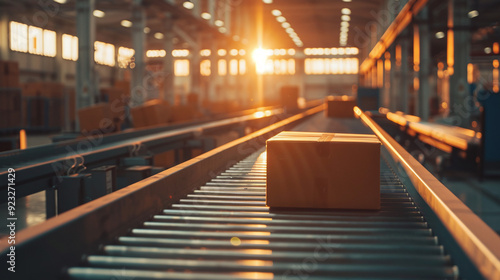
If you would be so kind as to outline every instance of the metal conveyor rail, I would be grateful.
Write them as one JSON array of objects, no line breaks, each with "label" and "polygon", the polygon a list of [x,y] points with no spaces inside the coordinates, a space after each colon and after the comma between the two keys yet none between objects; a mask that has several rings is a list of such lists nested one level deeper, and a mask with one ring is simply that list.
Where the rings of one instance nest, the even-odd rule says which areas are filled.
[{"label": "metal conveyor rail", "polygon": [[128,277],[135,279],[274,279],[296,279],[302,275],[307,275],[309,279],[334,279],[346,277],[381,278],[426,278],[457,279],[458,271],[444,251],[402,183],[383,159],[381,166],[381,183],[382,207],[380,211],[276,210],[265,207],[265,183],[266,167],[265,153],[261,151],[239,162],[171,207],[161,211],[126,235],[118,237],[115,243],[104,245],[99,252],[85,257],[83,266],[68,268],[70,279],[108,279],[112,277]]}]

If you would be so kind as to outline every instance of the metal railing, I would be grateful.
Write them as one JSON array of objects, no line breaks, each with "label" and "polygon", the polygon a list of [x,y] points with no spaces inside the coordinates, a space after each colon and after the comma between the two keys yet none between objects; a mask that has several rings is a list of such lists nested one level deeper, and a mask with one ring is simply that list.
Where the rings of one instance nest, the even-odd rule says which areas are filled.
[{"label": "metal railing", "polygon": [[376,123],[368,116],[357,107],[354,110],[356,116],[360,118],[364,123],[372,129],[390,153],[394,161],[400,165],[422,198],[437,216],[462,249],[486,279],[500,279],[500,238],[496,232],[492,229],[483,221],[445,186],[391,137]]}]

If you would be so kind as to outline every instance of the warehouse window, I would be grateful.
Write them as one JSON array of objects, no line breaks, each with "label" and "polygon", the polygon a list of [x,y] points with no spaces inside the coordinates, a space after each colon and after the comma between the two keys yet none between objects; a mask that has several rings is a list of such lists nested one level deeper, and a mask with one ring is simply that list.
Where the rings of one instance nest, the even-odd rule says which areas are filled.
[{"label": "warehouse window", "polygon": [[270,75],[291,75],[295,74],[295,60],[293,59],[267,59],[265,62],[262,75],[263,74]]},{"label": "warehouse window", "polygon": [[43,30],[44,29],[33,26],[29,26],[28,30],[29,38],[29,53],[33,54],[42,55],[43,53]]},{"label": "warehouse window", "polygon": [[10,47],[12,51],[27,52],[28,50],[28,26],[25,24],[20,23],[11,21],[13,22],[10,22]]},{"label": "warehouse window", "polygon": [[24,52],[28,52],[32,54],[48,56],[55,57],[56,53],[56,32],[49,30],[45,30],[41,28],[33,26],[29,26],[21,23],[12,21],[10,24],[10,46],[11,50],[15,51]]},{"label": "warehouse window", "polygon": [[174,72],[175,76],[188,76],[189,74],[189,60],[185,59],[181,59],[179,60],[175,60],[174,65]]},{"label": "warehouse window", "polygon": [[211,68],[211,64],[210,60],[202,60],[200,64],[200,74],[203,76],[210,76],[211,72],[210,66]]},{"label": "warehouse window", "polygon": [[333,59],[325,58],[317,58],[315,59],[305,59],[305,73],[309,75],[341,74],[358,74],[358,58],[331,58]]},{"label": "warehouse window", "polygon": [[231,59],[229,62],[229,74],[234,76],[238,74],[238,60],[234,59]]},{"label": "warehouse window", "polygon": [[227,64],[226,60],[222,59],[219,59],[218,62],[218,72],[219,76],[225,76],[227,73]]},{"label": "warehouse window", "polygon": [[240,75],[244,75],[246,72],[246,63],[245,59],[240,59],[239,62],[239,73]]},{"label": "warehouse window", "polygon": [[51,57],[55,57],[56,55],[56,32],[54,31],[48,30],[44,30],[43,33],[43,55]]},{"label": "warehouse window", "polygon": [[78,58],[78,37],[67,34],[63,34],[62,37],[62,55],[63,59],[76,61]]},{"label": "warehouse window", "polygon": [[132,58],[133,58],[135,52],[134,49],[123,47],[119,47],[118,52],[118,66],[121,68],[126,68],[130,65],[131,68],[133,68]]},{"label": "warehouse window", "polygon": [[98,41],[97,40],[94,44],[95,51],[94,54],[94,58],[96,63],[109,66],[114,66],[115,64],[115,49],[114,45]]}]

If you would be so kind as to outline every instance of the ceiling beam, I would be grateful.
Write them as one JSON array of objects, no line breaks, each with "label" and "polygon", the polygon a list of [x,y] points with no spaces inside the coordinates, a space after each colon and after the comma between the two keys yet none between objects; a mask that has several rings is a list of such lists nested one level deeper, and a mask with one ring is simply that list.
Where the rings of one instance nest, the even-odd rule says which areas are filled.
[{"label": "ceiling beam", "polygon": [[427,4],[428,0],[410,0],[402,9],[391,24],[387,29],[380,39],[370,52],[368,56],[362,63],[360,67],[360,73],[364,74],[368,72],[376,62],[384,53],[391,45],[399,34],[405,29],[412,20],[413,16],[415,15]]}]

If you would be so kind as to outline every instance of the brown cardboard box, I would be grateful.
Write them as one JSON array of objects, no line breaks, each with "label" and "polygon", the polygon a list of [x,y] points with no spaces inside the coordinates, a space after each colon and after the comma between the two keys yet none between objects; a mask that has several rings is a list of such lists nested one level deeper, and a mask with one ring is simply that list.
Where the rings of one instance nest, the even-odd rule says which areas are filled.
[{"label": "brown cardboard box", "polygon": [[120,88],[113,87],[111,88],[102,88],[100,91],[103,99],[107,100],[110,105],[110,107],[114,122],[116,123],[118,128],[125,119],[126,111],[125,107],[128,103],[131,95],[124,90]]},{"label": "brown cardboard box", "polygon": [[165,124],[170,120],[171,116],[171,108],[168,101],[163,100],[159,99],[154,99],[148,101],[141,105],[130,109],[133,120],[134,128],[137,128],[151,126]]},{"label": "brown cardboard box", "polygon": [[19,69],[19,63],[16,61],[7,61],[7,70],[9,75],[16,75],[18,76],[20,72]]},{"label": "brown cardboard box", "polygon": [[7,77],[7,86],[13,88],[19,88],[20,86],[19,78],[19,74],[9,74]]},{"label": "brown cardboard box", "polygon": [[267,173],[266,204],[271,207],[327,208],[350,209],[380,209],[380,141],[373,135],[330,133],[290,132],[283,132],[267,141]]},{"label": "brown cardboard box", "polygon": [[326,103],[325,115],[328,117],[343,118],[353,118],[354,116],[353,108],[357,105],[356,98],[352,97],[344,96],[328,96],[325,101]]},{"label": "brown cardboard box", "polygon": [[80,132],[92,134],[100,131],[106,133],[113,132],[116,128],[113,127],[112,117],[108,103],[99,103],[92,106],[84,108],[78,110],[78,114],[80,127]]},{"label": "brown cardboard box", "polygon": [[130,82],[125,80],[116,80],[114,84],[114,88],[116,88],[121,89],[124,94],[129,97],[130,97],[131,91],[130,86]]},{"label": "brown cardboard box", "polygon": [[30,83],[23,84],[23,96],[40,96],[50,98],[64,98],[64,85],[60,83],[54,82],[34,82]]},{"label": "brown cardboard box", "polygon": [[0,61],[0,87],[8,87],[8,75],[8,65],[9,65],[7,61]]},{"label": "brown cardboard box", "polygon": [[159,154],[154,155],[153,159],[154,165],[154,166],[158,166],[166,168],[169,168],[175,165],[175,152],[174,150],[170,150]]},{"label": "brown cardboard box", "polygon": [[290,110],[294,110],[298,108],[298,104],[297,102],[299,95],[299,88],[296,86],[283,86],[281,89],[280,93],[281,105]]}]

